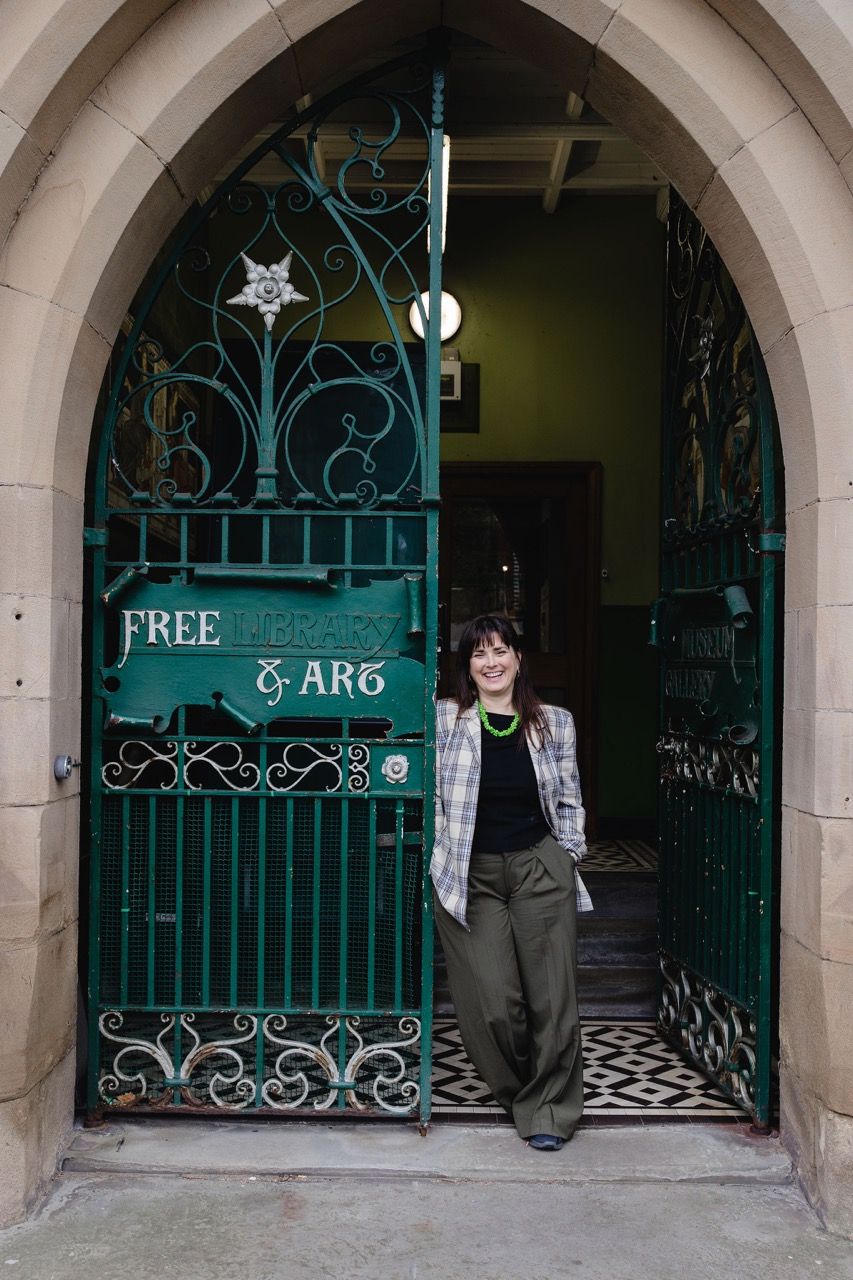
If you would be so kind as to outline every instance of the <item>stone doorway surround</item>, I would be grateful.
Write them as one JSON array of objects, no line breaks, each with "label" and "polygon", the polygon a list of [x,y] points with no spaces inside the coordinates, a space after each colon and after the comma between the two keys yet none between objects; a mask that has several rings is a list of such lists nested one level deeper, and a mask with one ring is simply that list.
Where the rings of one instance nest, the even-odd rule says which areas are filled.
[{"label": "stone doorway surround", "polygon": [[805,1188],[830,1228],[853,1236],[853,761],[853,572],[853,13],[847,0],[258,0],[6,0],[0,61],[0,558],[2,569],[0,793],[0,977],[5,1016],[0,1061],[0,1222],[14,1221],[36,1202],[70,1133],[73,1102],[79,813],[77,778],[57,784],[51,769],[56,753],[79,755],[83,491],[96,394],[118,327],[147,266],[189,203],[241,144],[294,101],[403,39],[443,24],[516,52],[553,74],[629,135],[670,178],[709,231],[743,297],[766,359],[779,416],[786,473],[787,530],[781,937],[781,1129]]}]

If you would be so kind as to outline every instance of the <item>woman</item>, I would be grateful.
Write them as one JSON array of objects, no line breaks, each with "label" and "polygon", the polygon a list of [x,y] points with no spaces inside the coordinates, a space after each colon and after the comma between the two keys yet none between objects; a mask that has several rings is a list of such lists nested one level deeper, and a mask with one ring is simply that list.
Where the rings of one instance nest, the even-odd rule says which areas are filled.
[{"label": "woman", "polygon": [[568,711],[541,703],[530,685],[517,634],[507,617],[485,614],[466,625],[458,644],[456,697],[437,703],[436,837],[431,866],[437,920],[463,1043],[474,1066],[532,1147],[558,1151],[575,1130],[583,1108],[583,1072],[576,988],[576,910],[592,910],[592,904],[574,868],[585,852],[584,818],[576,766],[573,720]]}]

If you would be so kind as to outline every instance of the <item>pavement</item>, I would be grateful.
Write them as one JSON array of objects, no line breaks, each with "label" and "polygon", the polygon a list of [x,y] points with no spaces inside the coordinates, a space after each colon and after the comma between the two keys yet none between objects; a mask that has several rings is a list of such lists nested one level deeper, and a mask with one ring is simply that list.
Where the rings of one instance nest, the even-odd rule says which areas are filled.
[{"label": "pavement", "polygon": [[567,1276],[584,1280],[680,1280],[743,1274],[751,1280],[853,1280],[853,1242],[826,1233],[797,1186],[787,1154],[776,1137],[754,1137],[744,1125],[698,1123],[582,1129],[560,1153],[533,1152],[508,1127],[436,1125],[422,1138],[413,1126],[381,1123],[274,1122],[122,1118],[95,1130],[77,1130],[43,1206],[27,1222],[0,1232],[0,1280],[300,1280],[327,1276],[336,1280],[439,1280],[559,1280]]}]

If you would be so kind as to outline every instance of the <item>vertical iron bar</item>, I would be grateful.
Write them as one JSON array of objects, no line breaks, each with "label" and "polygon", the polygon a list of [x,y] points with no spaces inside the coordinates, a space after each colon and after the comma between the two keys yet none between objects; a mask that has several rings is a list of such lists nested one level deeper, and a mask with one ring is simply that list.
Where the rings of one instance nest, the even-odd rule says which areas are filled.
[{"label": "vertical iron bar", "polygon": [[395,804],[395,865],[394,910],[394,1004],[398,1012],[402,1007],[403,938],[404,927],[403,912],[403,873],[404,869],[403,822],[403,801],[397,800]]},{"label": "vertical iron bar", "polygon": [[426,627],[424,654],[424,797],[422,820],[423,842],[421,920],[421,970],[420,1011],[421,1015],[420,1122],[423,1127],[429,1122],[431,1111],[433,951],[432,895],[428,868],[432,850],[434,827],[435,742],[434,698],[436,690],[436,657],[438,649],[438,538],[437,510],[432,502],[439,492],[440,414],[440,305],[442,278],[442,245],[444,108],[447,43],[436,45],[434,50],[432,115],[430,141],[430,164],[431,182],[429,286],[431,323],[426,334],[427,411],[426,416],[426,473],[424,491],[431,501],[426,514],[427,571],[425,575],[425,609]]},{"label": "vertical iron bar", "polygon": [[[257,983],[256,998],[258,1006],[262,1007],[266,1004],[265,995],[265,961],[267,904],[266,899],[267,821],[267,798],[261,794],[257,799],[258,809],[258,873],[257,896]],[[261,779],[265,778],[266,768],[266,744],[262,744],[260,753],[262,764]]]},{"label": "vertical iron bar", "polygon": [[[183,995],[183,905],[185,796],[181,791],[176,798],[176,848],[175,871],[175,961],[174,984],[174,1003],[177,1009],[181,1006]],[[181,736],[179,750],[179,754],[183,754],[183,722],[180,726]]]},{"label": "vertical iron bar", "polygon": [[311,1007],[316,1010],[320,1003],[320,956],[321,910],[322,899],[321,890],[322,812],[322,801],[316,797],[313,803],[313,833],[312,908],[311,995]]},{"label": "vertical iron bar", "polygon": [[737,961],[739,944],[738,897],[738,852],[730,841],[728,813],[731,807],[728,797],[720,795],[719,800],[719,815],[720,837],[728,873],[725,914],[727,924],[726,931],[726,944],[724,953],[726,957],[725,984],[730,992],[740,998],[737,974]]},{"label": "vertical iron bar", "polygon": [[715,971],[721,984],[729,990],[728,973],[731,958],[730,951],[732,937],[728,909],[729,863],[721,831],[722,798],[710,789],[708,796],[711,828],[713,832],[714,853],[717,879],[717,885],[715,909],[715,936],[717,953],[715,964]]},{"label": "vertical iron bar", "polygon": [[204,1007],[210,1007],[210,980],[211,916],[212,907],[211,898],[212,827],[211,797],[204,797],[203,829],[202,938],[202,982],[201,999]]},{"label": "vertical iron bar", "polygon": [[148,797],[148,837],[147,948],[147,1003],[153,1006],[156,998],[156,895],[157,883],[156,874],[157,860],[156,856],[157,844],[157,799],[153,795]]},{"label": "vertical iron bar", "polygon": [[286,800],[286,862],[285,885],[285,923],[284,946],[284,1005],[287,1010],[291,1009],[293,998],[292,994],[293,986],[293,886],[294,864],[294,800],[289,795]]},{"label": "vertical iron bar", "polygon": [[347,1006],[348,990],[348,948],[349,926],[348,877],[349,807],[350,801],[343,795],[340,803],[342,807],[340,829],[340,906],[339,929],[339,1007],[344,1010]]},{"label": "vertical iron bar", "polygon": [[373,1011],[375,1005],[375,958],[376,936],[376,880],[378,851],[376,843],[377,829],[376,800],[369,799],[369,819],[368,842],[369,857],[368,872],[368,919],[367,942],[367,1007]]},{"label": "vertical iron bar", "polygon": [[[265,1004],[265,945],[266,903],[266,798],[262,795],[257,797],[258,811],[258,874],[257,897],[257,950],[256,1001],[260,1016]],[[255,1100],[257,1107],[262,1103],[261,1086],[264,1079],[264,1036],[259,1029],[256,1041],[256,1073],[255,1078],[257,1089]],[[261,755],[265,765],[265,746],[261,747]],[[265,767],[261,775],[262,781],[265,776]]]},{"label": "vertical iron bar", "polygon": [[[176,800],[175,902],[175,947],[174,996],[175,1016],[172,1059],[177,1072],[182,1061],[182,1028],[181,1023],[183,996],[183,906],[184,868],[185,780],[184,773],[185,753],[186,713],[184,708],[180,708],[177,715],[178,769],[177,779],[179,790]],[[172,1092],[174,1105],[180,1106],[182,1101],[179,1088],[175,1087]],[[181,529],[186,529],[182,520]]]},{"label": "vertical iron bar", "polygon": [[120,910],[120,1001],[123,1007],[128,1004],[128,970],[130,907],[130,883],[129,860],[130,832],[130,797],[124,794],[121,801],[122,826],[121,839],[121,887]]},{"label": "vertical iron bar", "polygon": [[738,998],[746,1004],[749,999],[749,918],[752,907],[752,860],[748,849],[743,849],[740,845],[740,801],[733,799],[730,808],[729,827],[733,844],[738,852],[738,876],[740,884],[740,891],[738,899]]},{"label": "vertical iron bar", "polygon": [[240,889],[239,864],[239,842],[241,815],[239,798],[235,796],[231,800],[231,854],[230,877],[230,919],[229,942],[229,995],[231,1008],[236,1008],[238,1004],[238,963],[239,941],[239,911]]},{"label": "vertical iron bar", "polygon": [[[348,931],[348,850],[349,802],[346,797],[347,775],[345,747],[342,743],[342,795],[341,802],[339,883],[340,887],[339,928],[339,980],[338,1003],[339,1020],[338,1035],[338,1074],[341,1079],[345,1072],[347,1057],[347,1026],[346,1013],[348,1001],[347,997]],[[342,1111],[346,1109],[346,1098],[342,1090],[338,1090],[337,1108]],[[344,736],[349,736],[348,721],[343,721]]]},{"label": "vertical iron bar", "polygon": [[721,979],[722,969],[722,931],[724,924],[722,917],[722,858],[720,848],[720,842],[716,837],[717,798],[709,786],[704,791],[704,820],[703,825],[711,858],[711,866],[713,870],[713,890],[711,940],[711,953],[713,961],[710,975],[718,984]]}]

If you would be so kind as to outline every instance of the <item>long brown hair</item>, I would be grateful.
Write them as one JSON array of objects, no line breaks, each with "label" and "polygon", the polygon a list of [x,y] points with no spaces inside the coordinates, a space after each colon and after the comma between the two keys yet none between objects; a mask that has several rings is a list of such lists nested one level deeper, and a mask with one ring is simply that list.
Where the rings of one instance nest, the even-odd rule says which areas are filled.
[{"label": "long brown hair", "polygon": [[530,683],[528,670],[520,639],[508,617],[498,614],[483,614],[466,623],[460,637],[456,658],[456,698],[460,711],[469,709],[478,699],[476,687],[470,673],[470,661],[475,648],[487,645],[493,636],[514,651],[520,663],[513,693],[513,702],[520,718],[522,733],[519,737],[519,747],[525,742],[531,728],[535,728],[543,738],[551,734],[541,701]]}]

